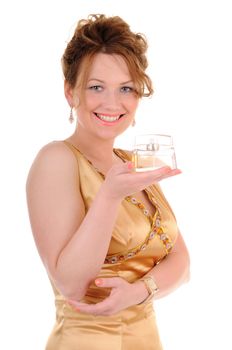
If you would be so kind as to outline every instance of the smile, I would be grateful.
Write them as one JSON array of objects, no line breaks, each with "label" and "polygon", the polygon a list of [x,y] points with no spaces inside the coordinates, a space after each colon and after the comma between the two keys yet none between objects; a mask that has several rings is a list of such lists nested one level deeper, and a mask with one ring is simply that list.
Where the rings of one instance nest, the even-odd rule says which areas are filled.
[{"label": "smile", "polygon": [[118,121],[123,115],[124,117],[124,114],[123,114],[112,116],[104,114],[96,113],[94,111],[95,116],[99,119],[103,121],[111,123],[114,122]]}]

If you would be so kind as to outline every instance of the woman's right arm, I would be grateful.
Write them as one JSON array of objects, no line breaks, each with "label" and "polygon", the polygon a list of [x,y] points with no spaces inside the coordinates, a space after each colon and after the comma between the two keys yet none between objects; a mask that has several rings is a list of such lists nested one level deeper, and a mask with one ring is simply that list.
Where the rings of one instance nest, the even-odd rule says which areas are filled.
[{"label": "woman's right arm", "polygon": [[84,296],[89,285],[99,272],[106,256],[121,199],[117,198],[109,198],[104,186],[101,187],[85,216],[84,203],[79,188],[78,164],[72,152],[64,145],[58,142],[54,142],[44,147],[39,153],[31,167],[26,184],[28,208],[32,230],[40,256],[49,274],[58,288],[65,297],[79,300]]},{"label": "woman's right arm", "polygon": [[54,142],[44,147],[39,153],[31,167],[28,177],[26,189],[29,214],[32,230],[40,256],[49,274],[62,294],[69,299],[80,300],[85,295],[89,285],[98,275],[106,257],[118,211],[119,206],[123,198],[167,177],[178,174],[179,170],[172,170],[167,167],[152,171],[141,173],[132,172],[127,163],[114,165],[109,171],[87,213],[85,213],[85,207],[79,188],[78,165],[76,158],[67,146],[60,142]]}]

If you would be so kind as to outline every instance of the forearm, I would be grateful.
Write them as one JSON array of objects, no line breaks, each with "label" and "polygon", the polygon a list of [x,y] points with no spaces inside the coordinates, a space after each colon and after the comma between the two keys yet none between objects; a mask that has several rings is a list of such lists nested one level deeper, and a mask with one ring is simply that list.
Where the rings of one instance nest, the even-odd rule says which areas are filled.
[{"label": "forearm", "polygon": [[62,251],[58,259],[56,267],[56,280],[58,285],[65,296],[70,297],[74,297],[78,299],[84,296],[89,284],[98,274],[104,262],[108,249],[114,226],[118,213],[118,208],[121,202],[121,199],[109,198],[103,186],[102,186],[95,198],[82,223],[69,242]]},{"label": "forearm", "polygon": [[[170,293],[179,287],[180,285],[189,280],[190,258],[186,247],[180,235],[179,236],[178,243],[179,249],[174,248],[172,252],[158,264],[151,269],[145,276],[151,275],[155,281],[159,289],[155,294],[155,300],[163,297]],[[148,297],[148,292],[144,282],[139,280],[138,280],[135,287],[137,292],[141,297],[143,301]]]},{"label": "forearm", "polygon": [[190,263],[188,254],[181,254],[177,252],[174,252],[170,254],[163,260],[148,272],[146,275],[151,275],[157,283],[159,290],[155,294],[155,299],[161,298],[167,295],[189,280],[189,267]]}]

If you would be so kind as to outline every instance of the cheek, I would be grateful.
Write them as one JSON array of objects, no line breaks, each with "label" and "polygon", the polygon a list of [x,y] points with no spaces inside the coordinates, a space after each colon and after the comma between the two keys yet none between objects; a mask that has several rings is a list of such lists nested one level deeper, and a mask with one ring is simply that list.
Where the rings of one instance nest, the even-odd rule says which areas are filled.
[{"label": "cheek", "polygon": [[83,106],[87,109],[94,109],[97,105],[101,103],[101,96],[96,94],[93,94],[85,96],[84,100],[83,101]]},{"label": "cheek", "polygon": [[127,104],[127,108],[131,110],[133,110],[137,109],[139,103],[139,99],[134,97],[131,97],[130,99],[129,97],[125,103]]},{"label": "cheek", "polygon": [[91,113],[95,111],[99,104],[99,98],[97,98],[94,96],[86,96],[82,98],[79,106],[77,109],[77,114],[78,114],[80,118],[86,118],[86,115],[90,115],[88,114]]}]

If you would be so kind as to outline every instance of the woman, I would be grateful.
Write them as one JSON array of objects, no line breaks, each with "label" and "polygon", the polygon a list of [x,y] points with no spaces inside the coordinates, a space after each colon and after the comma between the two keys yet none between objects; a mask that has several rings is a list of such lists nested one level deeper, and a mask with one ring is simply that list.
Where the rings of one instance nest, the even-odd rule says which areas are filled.
[{"label": "woman", "polygon": [[131,152],[113,148],[115,138],[126,130],[134,122],[135,114],[140,98],[151,95],[153,91],[150,79],[146,74],[147,62],[145,55],[147,47],[146,41],[142,35],[133,33],[125,22],[119,17],[107,17],[103,15],[93,15],[78,23],[76,30],[63,55],[62,62],[65,81],[64,88],[66,97],[71,109],[70,119],[72,122],[74,110],[78,120],[75,132],[66,140],[49,143],[40,150],[30,170],[27,182],[27,195],[29,212],[32,229],[37,247],[54,289],[57,312],[56,323],[47,343],[46,350],[133,349],[158,350],[162,349],[156,325],[152,301],[170,293],[188,279],[189,259],[187,250],[176,223],[174,215],[158,184],[159,180],[181,173],[166,166],[157,170],[137,173],[132,169]]}]

